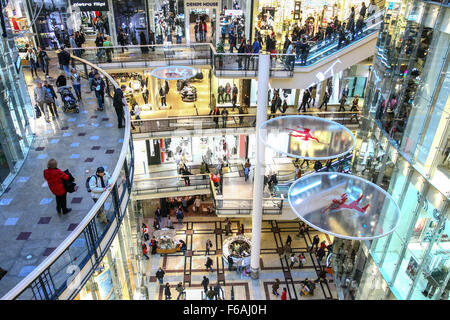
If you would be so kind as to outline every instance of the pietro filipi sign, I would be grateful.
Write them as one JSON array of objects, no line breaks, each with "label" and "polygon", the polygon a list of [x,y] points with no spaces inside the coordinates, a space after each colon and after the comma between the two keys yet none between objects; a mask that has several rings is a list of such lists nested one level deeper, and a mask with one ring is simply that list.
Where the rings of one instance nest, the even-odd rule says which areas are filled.
[{"label": "pietro filipi sign", "polygon": [[79,8],[80,11],[108,11],[109,9],[107,0],[70,0],[73,8]]}]

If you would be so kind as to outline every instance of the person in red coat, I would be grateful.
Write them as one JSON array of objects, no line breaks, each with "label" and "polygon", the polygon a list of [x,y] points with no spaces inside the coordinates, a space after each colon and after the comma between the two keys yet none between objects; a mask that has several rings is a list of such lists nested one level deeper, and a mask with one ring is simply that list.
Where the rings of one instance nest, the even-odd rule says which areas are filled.
[{"label": "person in red coat", "polygon": [[57,205],[56,209],[59,214],[61,213],[65,214],[71,211],[73,209],[67,207],[67,201],[66,197],[67,193],[65,189],[63,184],[62,179],[69,180],[69,176],[61,170],[57,168],[57,161],[54,159],[50,159],[48,162],[48,169],[44,170],[44,177],[48,183],[49,188],[56,198]]},{"label": "person in red coat", "polygon": [[287,293],[286,288],[283,288],[283,290],[281,296],[281,300],[287,300]]}]

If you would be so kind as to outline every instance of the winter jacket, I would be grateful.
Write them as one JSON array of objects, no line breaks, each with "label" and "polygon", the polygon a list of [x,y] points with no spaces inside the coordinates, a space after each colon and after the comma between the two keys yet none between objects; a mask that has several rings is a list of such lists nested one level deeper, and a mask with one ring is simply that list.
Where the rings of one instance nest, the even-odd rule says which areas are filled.
[{"label": "winter jacket", "polygon": [[48,169],[44,170],[44,178],[47,180],[49,188],[52,192],[54,194],[57,196],[61,196],[67,193],[62,182],[62,179],[67,180],[69,180],[69,176],[65,173],[59,169],[55,168],[53,169]]},{"label": "winter jacket", "polygon": [[[101,179],[98,175],[94,175],[90,178],[89,182],[89,186],[91,191],[91,194],[92,198],[96,199],[100,198],[101,194],[105,191],[101,184]],[[112,184],[112,181],[110,176],[108,172],[104,172],[103,180],[106,188],[107,186]]]},{"label": "winter jacket", "polygon": [[61,50],[58,54],[57,53],[58,57],[59,64],[64,65],[69,65],[70,61],[70,55],[67,51],[63,50]]}]

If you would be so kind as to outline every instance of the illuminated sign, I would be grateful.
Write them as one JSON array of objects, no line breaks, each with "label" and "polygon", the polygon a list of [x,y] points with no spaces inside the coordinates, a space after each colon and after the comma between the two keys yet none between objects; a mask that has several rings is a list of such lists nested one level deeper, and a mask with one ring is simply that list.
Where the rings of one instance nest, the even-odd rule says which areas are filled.
[{"label": "illuminated sign", "polygon": [[195,76],[197,73],[196,69],[192,68],[193,67],[181,66],[170,66],[165,67],[162,67],[156,68],[152,71],[151,75],[159,79],[166,80],[184,80],[189,79]]},{"label": "illuminated sign", "polygon": [[189,1],[185,3],[185,7],[219,7],[219,1],[215,0],[213,1],[204,0],[202,1]]},{"label": "illuminated sign", "polygon": [[76,9],[77,8],[81,11],[108,11],[109,9],[107,0],[70,0],[72,7]]}]

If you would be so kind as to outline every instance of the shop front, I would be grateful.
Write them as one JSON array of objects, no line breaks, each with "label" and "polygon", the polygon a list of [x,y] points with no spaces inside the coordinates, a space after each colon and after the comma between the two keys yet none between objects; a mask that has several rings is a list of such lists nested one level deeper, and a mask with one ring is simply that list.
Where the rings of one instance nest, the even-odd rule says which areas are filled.
[{"label": "shop front", "polygon": [[109,249],[102,261],[98,266],[77,295],[73,300],[127,300],[138,299],[140,295],[137,291],[138,286],[136,275],[140,267],[140,261],[136,259],[136,247],[132,239],[132,231],[131,226],[135,226],[134,216],[130,212],[129,208],[123,220],[122,224]]},{"label": "shop front", "polygon": [[[358,14],[364,0],[322,0],[318,1],[276,0],[254,0],[253,17],[255,26],[261,34],[263,39],[274,31],[276,38],[279,51],[282,47],[286,37],[293,30],[295,26],[301,27],[306,25],[306,33],[310,36],[315,35],[320,28],[324,28],[337,16],[340,21],[347,19],[353,6]],[[366,7],[369,3],[368,0],[365,1]]]}]

